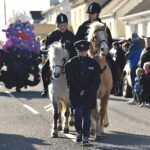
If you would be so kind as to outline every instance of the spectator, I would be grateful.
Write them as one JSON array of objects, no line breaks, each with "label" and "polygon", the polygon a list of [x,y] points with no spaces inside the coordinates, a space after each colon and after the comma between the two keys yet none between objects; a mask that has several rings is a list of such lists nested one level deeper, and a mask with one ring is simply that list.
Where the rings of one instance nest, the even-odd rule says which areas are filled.
[{"label": "spectator", "polygon": [[150,37],[146,37],[148,38],[145,38],[145,49],[142,51],[138,65],[140,68],[143,68],[144,63],[150,61]]},{"label": "spectator", "polygon": [[141,95],[145,103],[145,105],[149,107],[150,105],[150,62],[146,62],[146,64],[145,62],[143,66],[144,72],[144,73],[142,77],[141,82],[142,88]]},{"label": "spectator", "polygon": [[126,54],[126,58],[129,62],[131,70],[130,72],[131,80],[131,89],[132,87],[134,97],[133,100],[128,101],[128,104],[136,104],[134,103],[138,100],[135,99],[134,89],[133,91],[134,87],[134,80],[136,76],[135,71],[136,71],[138,62],[140,58],[141,53],[144,48],[143,44],[142,44],[140,39],[136,33],[133,33],[132,36],[132,42],[129,48],[129,52],[127,53]]},{"label": "spectator", "polygon": [[143,104],[143,100],[141,96],[141,90],[142,88],[140,83],[142,75],[143,75],[143,69],[141,68],[137,68],[136,70],[136,74],[134,86],[134,90],[136,98],[138,102],[138,106],[141,106],[139,107],[143,106],[144,102]]}]

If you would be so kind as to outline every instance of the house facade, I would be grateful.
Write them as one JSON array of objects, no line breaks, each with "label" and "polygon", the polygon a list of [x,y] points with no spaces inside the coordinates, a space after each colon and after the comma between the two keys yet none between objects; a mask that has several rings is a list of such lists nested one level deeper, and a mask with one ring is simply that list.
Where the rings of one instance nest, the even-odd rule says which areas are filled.
[{"label": "house facade", "polygon": [[61,1],[61,2],[56,0],[55,2],[54,0],[50,2],[50,8],[47,10],[42,12],[43,15],[45,19],[45,23],[46,22],[50,24],[56,24],[56,18],[59,13],[63,13],[67,15],[69,23],[70,25],[71,23],[71,12],[72,0],[65,0]]},{"label": "house facade", "polygon": [[64,13],[68,16],[69,22],[70,26],[71,25],[74,32],[75,33],[80,25],[86,20],[87,20],[88,16],[86,13],[87,8],[90,3],[96,1],[94,2],[98,2],[101,5],[102,9],[100,16],[100,17],[103,23],[104,21],[110,29],[113,38],[127,38],[131,37],[132,32],[136,32],[141,36],[149,36],[150,34],[150,12],[149,8],[150,4],[150,0],[98,0],[61,0],[61,2],[58,0],[50,0],[52,1],[49,9],[41,13],[45,16],[45,21],[46,23],[55,24],[56,17],[60,12]]},{"label": "house facade", "polygon": [[150,34],[150,0],[141,0],[138,4],[137,6],[136,6],[127,13],[122,17],[120,19],[123,23],[124,21],[125,27],[125,37],[128,38],[132,35],[129,35],[133,32],[135,32],[140,36],[148,36],[149,38]]},{"label": "house facade", "polygon": [[86,12],[87,9],[89,4],[93,2],[96,2],[100,4],[103,9],[103,6],[107,4],[110,0],[104,0],[106,1],[102,0],[76,0],[74,1],[73,2],[71,10],[71,24],[73,28],[73,32],[74,30],[75,34],[78,28],[84,21],[88,19],[88,16]]},{"label": "house facade", "polygon": [[[120,18],[122,17],[135,7],[142,1],[140,0],[135,0],[137,1],[129,0],[113,0],[105,6],[102,10],[100,15],[100,19],[101,18],[103,22],[105,22],[110,29],[113,37],[116,38],[126,38],[126,34],[125,25],[124,21],[119,19]],[[130,32],[129,34],[131,34]]]}]

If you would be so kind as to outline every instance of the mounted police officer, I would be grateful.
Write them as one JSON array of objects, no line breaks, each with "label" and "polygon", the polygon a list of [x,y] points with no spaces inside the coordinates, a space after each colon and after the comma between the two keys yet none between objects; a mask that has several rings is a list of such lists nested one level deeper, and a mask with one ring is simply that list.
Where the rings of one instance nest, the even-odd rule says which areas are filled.
[{"label": "mounted police officer", "polygon": [[[101,7],[98,3],[95,2],[91,3],[88,7],[87,11],[85,12],[89,14],[88,19],[87,21],[86,21],[79,27],[75,36],[75,41],[81,40],[83,39],[87,40],[87,34],[88,36],[87,30],[88,32],[89,26],[90,24],[95,21],[99,21],[99,22],[103,23],[99,17],[99,15],[101,11]],[[108,41],[109,48],[113,47],[112,46],[112,38],[109,28],[107,27],[106,29]]]},{"label": "mounted police officer", "polygon": [[[93,2],[88,6],[86,13],[88,14],[88,20],[84,22],[83,23],[81,26],[80,25],[75,36],[75,41],[81,40],[83,39],[87,40],[87,38],[89,26],[92,22],[96,21],[100,22],[104,24],[99,17],[99,15],[101,11],[101,7],[99,3]],[[109,53],[108,54],[106,58],[107,61],[112,73],[113,79],[115,79],[115,75],[114,73],[115,67],[114,63],[115,64]],[[112,47],[112,36],[110,31],[108,27],[107,26],[106,30],[108,42],[109,49],[113,48]]]},{"label": "mounted police officer", "polygon": [[[75,48],[77,49],[78,55],[67,62],[65,66],[66,77],[69,89],[69,96],[72,107],[75,109],[75,126],[77,133],[77,137],[76,141],[81,143],[82,139],[82,135],[83,137],[83,144],[87,144],[90,142],[88,141],[89,135],[91,122],[90,118],[91,114],[91,110],[95,108],[96,106],[96,100],[97,90],[99,86],[100,82],[100,67],[98,63],[93,59],[89,57],[88,56],[88,52],[90,43],[85,40],[81,40],[75,43]],[[82,124],[83,121],[83,126]]]},{"label": "mounted police officer", "polygon": [[[76,52],[74,46],[74,34],[70,31],[68,29],[68,19],[66,15],[62,13],[60,13],[57,17],[56,19],[57,29],[51,33],[49,34],[48,35],[46,39],[45,45],[45,49],[48,49],[49,45],[50,45],[54,42],[56,41],[60,41],[64,44],[66,49],[68,50],[70,57],[71,58],[75,56],[76,54]],[[47,59],[47,61],[43,67],[42,70],[42,77],[44,89],[42,93],[41,94],[42,98],[43,97],[47,96],[48,90],[48,85],[50,82],[50,73],[49,62]]]}]

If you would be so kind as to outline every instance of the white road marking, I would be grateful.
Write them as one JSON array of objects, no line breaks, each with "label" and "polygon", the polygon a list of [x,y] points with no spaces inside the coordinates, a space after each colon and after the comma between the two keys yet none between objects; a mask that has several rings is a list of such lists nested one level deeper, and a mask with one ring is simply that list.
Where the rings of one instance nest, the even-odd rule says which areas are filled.
[{"label": "white road marking", "polygon": [[[23,107],[27,108],[28,110],[35,114],[39,114],[40,113],[33,108],[28,105],[24,104],[23,103]],[[11,91],[5,91],[5,93],[9,95],[9,96],[14,98],[17,99],[14,95],[9,92]],[[26,100],[24,98],[20,98],[22,100]]]},{"label": "white road marking", "polygon": [[33,108],[28,105],[24,104],[23,105],[23,106],[33,113],[35,114],[39,114],[40,113]]},{"label": "white road marking", "polygon": [[52,110],[53,108],[52,107],[47,109],[44,111],[48,112]]},{"label": "white road marking", "polygon": [[[69,134],[65,134],[65,136],[72,140],[74,142],[76,142],[76,136],[73,135],[68,133]],[[61,132],[63,133],[62,130]]]},{"label": "white road marking", "polygon": [[51,102],[49,105],[44,106],[44,109],[48,109],[47,108],[52,106]]},{"label": "white road marking", "polygon": [[10,97],[17,98],[12,94],[9,92],[11,91],[5,91],[5,93],[9,95]]}]

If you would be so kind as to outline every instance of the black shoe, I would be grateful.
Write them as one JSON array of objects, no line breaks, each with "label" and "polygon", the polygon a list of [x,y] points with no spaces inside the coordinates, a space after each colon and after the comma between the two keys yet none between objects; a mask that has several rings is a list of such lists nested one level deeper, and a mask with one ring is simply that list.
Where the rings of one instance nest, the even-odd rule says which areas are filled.
[{"label": "black shoe", "polygon": [[16,87],[16,92],[21,92],[21,89],[18,87]]},{"label": "black shoe", "polygon": [[83,139],[83,145],[85,146],[89,145],[89,138],[86,136],[84,136]]},{"label": "black shoe", "polygon": [[48,96],[48,90],[46,89],[44,89],[41,94],[42,97],[44,97]]},{"label": "black shoe", "polygon": [[82,134],[80,133],[78,133],[76,138],[76,142],[81,142],[82,140]]}]

